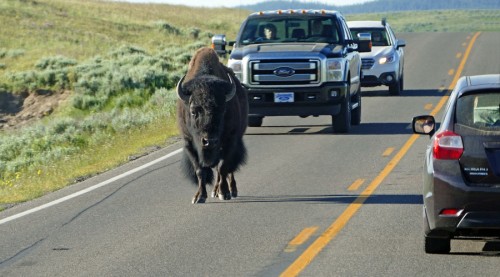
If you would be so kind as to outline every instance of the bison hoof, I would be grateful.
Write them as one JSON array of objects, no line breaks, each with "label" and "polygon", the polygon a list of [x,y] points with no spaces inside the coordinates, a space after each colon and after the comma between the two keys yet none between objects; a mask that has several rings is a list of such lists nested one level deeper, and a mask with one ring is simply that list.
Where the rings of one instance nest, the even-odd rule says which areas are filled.
[{"label": "bison hoof", "polygon": [[192,201],[192,204],[201,204],[206,202],[206,198],[204,197],[199,197],[201,198],[194,197]]},{"label": "bison hoof", "polygon": [[237,198],[238,196],[238,192],[236,191],[232,191],[231,194],[232,198]]},{"label": "bison hoof", "polygon": [[212,190],[211,197],[213,198],[218,197],[218,196],[217,192],[213,191]]},{"label": "bison hoof", "polygon": [[225,194],[220,193],[218,196],[220,200],[230,200],[231,198],[231,194],[229,193],[223,193]]}]

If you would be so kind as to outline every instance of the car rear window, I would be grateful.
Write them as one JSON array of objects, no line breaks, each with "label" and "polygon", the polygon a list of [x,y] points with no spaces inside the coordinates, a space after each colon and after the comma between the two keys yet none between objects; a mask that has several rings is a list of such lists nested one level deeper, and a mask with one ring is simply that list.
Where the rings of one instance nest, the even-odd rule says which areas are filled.
[{"label": "car rear window", "polygon": [[457,99],[456,114],[456,123],[470,127],[487,131],[500,131],[500,91],[496,92],[478,93],[471,94],[467,94]]}]

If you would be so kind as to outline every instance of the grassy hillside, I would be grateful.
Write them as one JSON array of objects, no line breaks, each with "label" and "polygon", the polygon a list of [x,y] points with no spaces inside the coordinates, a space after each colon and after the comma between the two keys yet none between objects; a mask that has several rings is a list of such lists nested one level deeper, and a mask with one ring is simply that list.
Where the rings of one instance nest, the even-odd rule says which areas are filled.
[{"label": "grassy hillside", "polygon": [[[0,5],[0,94],[19,95],[23,97],[42,92],[63,92],[70,95],[60,106],[35,123],[20,128],[0,130],[0,208],[31,199],[116,166],[154,147],[167,145],[177,134],[174,115],[176,97],[173,91],[176,83],[185,71],[192,54],[199,47],[209,45],[212,34],[224,33],[233,40],[239,27],[250,11],[223,8],[213,9],[166,5],[120,3],[92,0],[1,0]],[[373,19],[388,18],[396,32],[427,31],[465,31],[488,30],[500,31],[498,13],[486,11],[474,13],[459,11],[440,11],[436,12],[419,12],[349,15],[348,19]]]}]

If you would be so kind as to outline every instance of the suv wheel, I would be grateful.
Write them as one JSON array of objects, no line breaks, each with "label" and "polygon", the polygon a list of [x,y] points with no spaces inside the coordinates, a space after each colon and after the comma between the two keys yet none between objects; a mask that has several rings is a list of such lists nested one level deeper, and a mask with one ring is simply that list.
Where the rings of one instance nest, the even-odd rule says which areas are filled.
[{"label": "suv wheel", "polygon": [[451,243],[449,238],[441,238],[425,237],[425,251],[426,253],[437,254],[447,254],[450,252],[451,248]]},{"label": "suv wheel", "polygon": [[397,96],[395,95],[400,95],[400,81],[397,81],[396,83],[389,85],[389,94],[392,95]]},{"label": "suv wheel", "polygon": [[260,127],[262,125],[263,121],[263,117],[249,116],[248,119],[248,126],[251,127]]},{"label": "suv wheel", "polygon": [[403,90],[403,83],[404,85],[403,75],[401,75],[397,82],[391,85],[389,85],[389,94],[392,95],[401,95],[401,93]]},{"label": "suv wheel", "polygon": [[[332,116],[332,122],[333,132],[336,133],[347,133],[350,131],[351,125],[351,111],[350,98],[351,97],[348,96],[344,97],[344,101],[341,106],[341,109],[339,114],[335,116]],[[349,87],[346,92],[349,93]]]}]

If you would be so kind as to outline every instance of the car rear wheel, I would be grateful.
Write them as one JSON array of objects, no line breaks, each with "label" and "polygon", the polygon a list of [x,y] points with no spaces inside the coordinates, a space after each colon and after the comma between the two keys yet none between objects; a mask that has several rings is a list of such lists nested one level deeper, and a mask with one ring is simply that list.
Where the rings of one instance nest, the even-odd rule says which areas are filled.
[{"label": "car rear wheel", "polygon": [[344,99],[343,103],[341,104],[341,108],[340,113],[334,116],[332,116],[332,122],[333,132],[336,133],[347,133],[350,131],[351,127],[351,110],[350,97],[348,94]]},{"label": "car rear wheel", "polygon": [[446,254],[450,252],[451,248],[451,239],[447,238],[441,238],[425,237],[425,251],[426,253],[435,254]]},{"label": "car rear wheel", "polygon": [[249,116],[248,119],[248,126],[251,127],[260,127],[262,125],[263,121],[263,117]]}]

